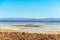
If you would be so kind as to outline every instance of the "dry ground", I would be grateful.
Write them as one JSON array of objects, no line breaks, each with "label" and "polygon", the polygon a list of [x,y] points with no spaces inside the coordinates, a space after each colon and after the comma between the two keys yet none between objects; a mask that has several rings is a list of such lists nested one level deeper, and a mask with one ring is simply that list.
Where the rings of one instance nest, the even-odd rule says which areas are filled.
[{"label": "dry ground", "polygon": [[56,30],[48,31],[39,31],[41,30],[37,31],[32,31],[24,30],[20,30],[16,28],[12,27],[0,27],[0,40],[60,40],[60,30]]},{"label": "dry ground", "polygon": [[39,33],[41,34],[35,33],[31,33],[19,32],[0,32],[0,40],[60,40],[60,34],[47,34]]}]

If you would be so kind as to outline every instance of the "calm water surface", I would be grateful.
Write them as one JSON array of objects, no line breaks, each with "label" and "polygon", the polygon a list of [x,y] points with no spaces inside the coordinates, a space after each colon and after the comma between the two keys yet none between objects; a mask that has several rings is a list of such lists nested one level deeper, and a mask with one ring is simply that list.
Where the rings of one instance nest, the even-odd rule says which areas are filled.
[{"label": "calm water surface", "polygon": [[45,22],[0,22],[1,27],[2,25],[5,26],[15,25],[16,24],[25,25],[29,24],[27,25],[36,25],[47,26],[47,28],[27,28],[29,29],[25,28],[21,28],[21,29],[26,30],[52,30],[58,28],[60,28],[60,23],[52,22],[47,22],[49,23]]}]

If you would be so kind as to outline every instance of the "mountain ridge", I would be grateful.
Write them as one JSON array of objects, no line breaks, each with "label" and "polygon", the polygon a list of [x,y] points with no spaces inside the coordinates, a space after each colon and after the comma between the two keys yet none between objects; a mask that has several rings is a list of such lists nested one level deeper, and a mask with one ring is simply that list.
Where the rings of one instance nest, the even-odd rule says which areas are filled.
[{"label": "mountain ridge", "polygon": [[60,18],[0,18],[0,22],[6,22],[4,21],[9,22],[9,21],[12,22],[26,22],[24,21],[28,22],[26,21],[31,22],[40,22],[44,21],[42,22],[47,21],[45,22],[52,21],[59,21],[60,23]]}]

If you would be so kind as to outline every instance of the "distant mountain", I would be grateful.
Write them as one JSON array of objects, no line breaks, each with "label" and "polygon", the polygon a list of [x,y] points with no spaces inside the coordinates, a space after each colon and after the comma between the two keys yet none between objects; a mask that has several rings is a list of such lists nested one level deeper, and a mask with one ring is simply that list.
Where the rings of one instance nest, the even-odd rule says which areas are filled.
[{"label": "distant mountain", "polygon": [[60,21],[60,18],[43,18],[45,19],[41,19],[44,21]]},{"label": "distant mountain", "polygon": [[41,18],[43,19],[39,18],[0,18],[0,22],[50,22],[48,21],[53,22],[55,21],[60,22],[60,18]]}]

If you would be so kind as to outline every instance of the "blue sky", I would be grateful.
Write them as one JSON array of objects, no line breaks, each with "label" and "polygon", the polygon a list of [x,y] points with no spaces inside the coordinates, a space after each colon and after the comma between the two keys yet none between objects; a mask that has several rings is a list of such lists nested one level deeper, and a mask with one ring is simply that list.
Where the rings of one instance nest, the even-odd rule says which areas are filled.
[{"label": "blue sky", "polygon": [[60,0],[0,0],[0,18],[60,18]]}]

